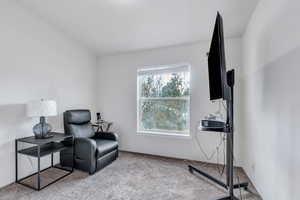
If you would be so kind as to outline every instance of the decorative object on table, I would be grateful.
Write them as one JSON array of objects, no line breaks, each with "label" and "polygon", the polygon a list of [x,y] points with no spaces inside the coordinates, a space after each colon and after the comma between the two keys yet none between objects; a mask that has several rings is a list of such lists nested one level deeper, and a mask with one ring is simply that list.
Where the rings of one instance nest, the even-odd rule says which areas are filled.
[{"label": "decorative object on table", "polygon": [[31,101],[26,105],[27,115],[29,117],[40,117],[40,122],[33,127],[33,131],[36,139],[43,139],[48,138],[53,136],[48,133],[50,132],[52,128],[50,124],[46,123],[46,117],[52,116],[56,116],[57,114],[57,109],[56,102],[52,100],[46,100],[43,99],[39,100]]},{"label": "decorative object on table", "polygon": [[[69,159],[72,160],[74,159],[73,155],[74,149],[74,137],[71,135],[66,135],[62,133],[58,133],[52,132],[51,134],[53,137],[46,139],[41,140],[34,137],[34,136],[16,139],[15,142],[15,163],[16,183],[20,184],[38,191],[56,182],[69,175],[73,172],[74,168],[73,162],[69,162],[71,163],[69,167],[62,167],[62,164],[54,164],[54,154],[61,151],[66,150],[70,151]],[[25,177],[19,178],[18,168],[20,168],[19,164],[21,163],[18,157],[19,154],[26,155],[37,159],[37,172],[36,172]],[[49,167],[42,169],[41,166],[41,157],[51,155],[51,164]],[[50,179],[45,177],[42,172],[47,171],[47,174],[56,172],[60,176],[55,179],[50,182],[42,179]],[[36,146],[26,147],[28,148],[19,149],[19,143],[25,143],[30,144]],[[56,170],[48,170],[52,168],[58,169]],[[61,174],[59,171],[65,172]],[[21,168],[25,168],[22,165]]]},{"label": "decorative object on table", "polygon": [[101,115],[100,112],[98,112],[96,113],[97,119],[95,124],[92,124],[92,126],[96,128],[96,132],[109,132],[110,129],[113,123],[111,122],[106,121],[101,119]]},{"label": "decorative object on table", "polygon": [[100,122],[101,118],[101,116],[100,112],[98,112],[96,113],[97,119],[97,123]]}]

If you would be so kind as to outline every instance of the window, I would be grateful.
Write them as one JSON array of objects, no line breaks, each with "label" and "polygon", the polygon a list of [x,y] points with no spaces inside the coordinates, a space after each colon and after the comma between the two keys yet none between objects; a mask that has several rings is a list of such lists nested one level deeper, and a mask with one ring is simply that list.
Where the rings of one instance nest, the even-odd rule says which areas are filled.
[{"label": "window", "polygon": [[173,66],[159,67],[152,69],[138,70],[138,92],[137,90],[138,98],[137,107],[138,113],[138,120],[137,124],[138,132],[143,133],[168,134],[189,135],[190,105],[190,74],[189,65],[171,65]]}]

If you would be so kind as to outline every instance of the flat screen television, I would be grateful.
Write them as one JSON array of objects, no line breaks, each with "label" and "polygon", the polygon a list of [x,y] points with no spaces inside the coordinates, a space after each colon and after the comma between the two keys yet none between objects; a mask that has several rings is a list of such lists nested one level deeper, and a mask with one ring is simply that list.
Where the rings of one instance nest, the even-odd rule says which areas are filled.
[{"label": "flat screen television", "polygon": [[225,99],[226,99],[227,79],[226,71],[225,54],[224,46],[223,25],[223,21],[221,16],[218,12],[216,19],[213,34],[209,52],[208,55],[208,64],[209,80],[210,100]]}]

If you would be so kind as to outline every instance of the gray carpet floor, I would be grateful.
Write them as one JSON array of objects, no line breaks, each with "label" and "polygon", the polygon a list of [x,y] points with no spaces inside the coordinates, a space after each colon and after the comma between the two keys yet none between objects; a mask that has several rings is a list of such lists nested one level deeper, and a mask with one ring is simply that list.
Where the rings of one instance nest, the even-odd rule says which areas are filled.
[{"label": "gray carpet floor", "polygon": [[[76,170],[73,174],[46,188],[38,192],[18,184],[12,184],[0,189],[0,199],[3,200],[211,200],[215,199],[226,195],[226,191],[212,183],[201,177],[190,173],[187,169],[187,164],[192,164],[205,170],[217,177],[224,179],[226,176],[220,176],[219,171],[220,170],[217,166],[198,162],[194,162],[146,155],[122,152],[117,160],[107,167],[91,176],[86,173]],[[250,192],[235,190],[237,197],[241,195],[243,200],[260,200],[254,188],[250,186]],[[240,169],[236,169],[240,182],[248,180],[246,176]],[[45,172],[44,175],[47,181],[52,178],[49,172]]]}]

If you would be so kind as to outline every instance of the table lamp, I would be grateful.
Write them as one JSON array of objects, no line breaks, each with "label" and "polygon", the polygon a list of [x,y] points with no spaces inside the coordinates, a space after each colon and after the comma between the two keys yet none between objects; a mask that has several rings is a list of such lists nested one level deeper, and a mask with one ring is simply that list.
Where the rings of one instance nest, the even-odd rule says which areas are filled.
[{"label": "table lamp", "polygon": [[48,133],[50,132],[52,128],[50,124],[46,123],[46,117],[52,116],[56,116],[57,114],[57,109],[56,102],[52,100],[46,100],[42,99],[40,100],[31,101],[26,105],[27,115],[29,117],[40,117],[40,122],[33,127],[33,131],[36,138],[39,139],[45,139],[51,137],[53,137]]}]

